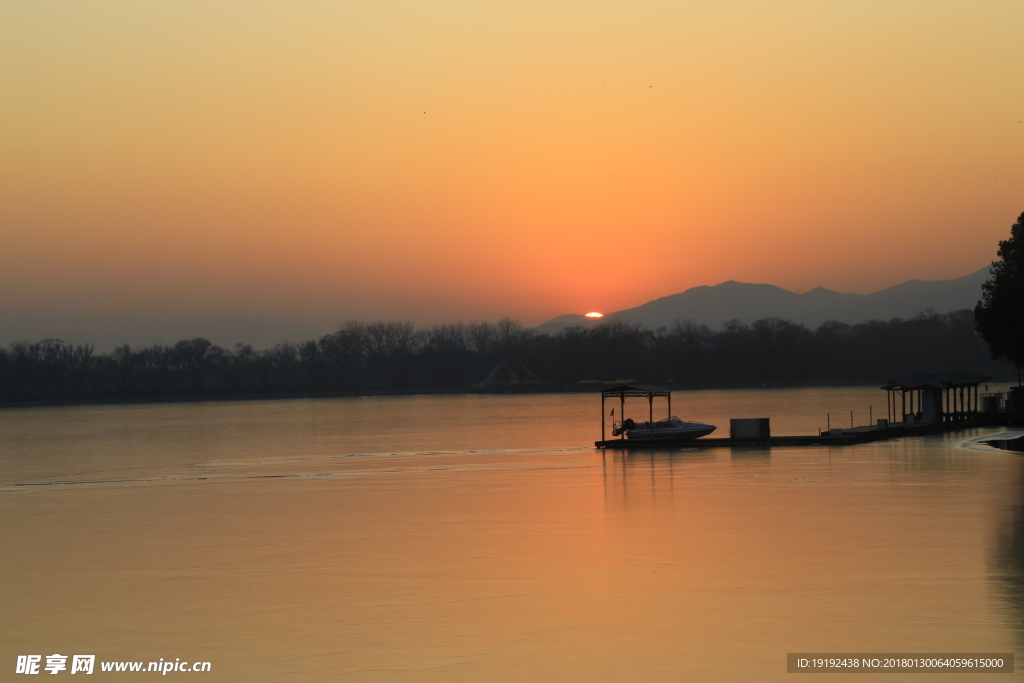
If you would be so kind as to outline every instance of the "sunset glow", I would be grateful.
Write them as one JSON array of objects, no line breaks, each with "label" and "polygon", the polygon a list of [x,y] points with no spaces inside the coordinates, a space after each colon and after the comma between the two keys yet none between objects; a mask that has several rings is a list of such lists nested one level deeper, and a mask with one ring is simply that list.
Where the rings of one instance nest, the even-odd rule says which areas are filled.
[{"label": "sunset glow", "polygon": [[1014,87],[1024,69],[1017,27],[1024,25],[1024,2],[588,3],[582,1],[436,4],[390,0],[374,3],[136,3],[108,0],[86,4],[6,3],[0,10],[0,75],[8,103],[0,133],[0,318],[4,340],[64,332],[44,321],[130,319],[165,321],[234,316],[304,320],[326,332],[346,317],[408,319],[421,323],[513,317],[531,325],[592,303],[612,312],[694,287],[727,281],[766,282],[801,291],[819,286],[864,293],[913,278],[946,279],[976,271],[995,257],[995,245],[1024,206],[1024,89]]},{"label": "sunset glow", "polygon": [[599,318],[603,317],[603,314],[598,312],[592,312],[585,314],[585,317],[592,318]]}]

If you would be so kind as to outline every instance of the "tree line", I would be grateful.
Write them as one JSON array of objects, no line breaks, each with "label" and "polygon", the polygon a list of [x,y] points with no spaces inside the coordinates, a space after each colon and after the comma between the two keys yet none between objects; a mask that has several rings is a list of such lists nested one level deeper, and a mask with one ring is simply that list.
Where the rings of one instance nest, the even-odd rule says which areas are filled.
[{"label": "tree line", "polygon": [[539,334],[508,318],[494,323],[447,323],[420,329],[410,322],[348,322],[319,339],[256,350],[242,343],[228,350],[201,338],[145,347],[122,346],[108,354],[97,354],[91,345],[52,340],[16,343],[0,351],[0,403],[165,399],[184,397],[337,393],[533,389],[551,391],[586,387],[588,382],[636,381],[680,388],[877,382],[925,369],[961,368],[995,376],[1011,376],[1012,365],[992,360],[976,331],[972,310],[856,324],[827,322],[815,328],[772,317],[745,324],[733,320],[718,330],[686,321],[652,331],[627,321],[614,320],[595,326],[569,328],[556,335]]},{"label": "tree line", "polygon": [[1024,364],[1024,212],[1011,227],[1010,238],[999,242],[997,254],[999,259],[991,264],[990,277],[982,287],[982,298],[974,310],[976,324],[978,331],[988,345],[994,358],[1003,358],[1014,363],[1019,374]]}]

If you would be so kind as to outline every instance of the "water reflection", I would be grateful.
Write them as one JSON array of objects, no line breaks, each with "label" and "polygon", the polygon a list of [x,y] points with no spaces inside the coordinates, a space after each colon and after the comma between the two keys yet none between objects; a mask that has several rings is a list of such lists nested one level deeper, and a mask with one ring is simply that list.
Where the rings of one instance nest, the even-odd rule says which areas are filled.
[{"label": "water reflection", "polygon": [[[185,653],[214,661],[228,680],[281,680],[290,674],[360,681],[592,680],[788,681],[782,664],[788,651],[1010,651],[1024,626],[1024,459],[985,447],[965,449],[956,435],[833,448],[593,450],[593,397],[431,397],[35,411],[0,416],[0,452],[18,456],[0,460],[0,501],[0,535],[12,549],[0,564],[1,658],[51,647],[124,653],[110,659]],[[749,393],[752,415],[778,403],[778,392]],[[16,487],[20,483],[73,479],[122,483]],[[725,415],[741,412],[725,392],[714,402]]]},{"label": "water reflection", "polygon": [[1024,630],[1024,506],[1015,506],[1009,516],[1010,518],[1001,530],[994,554],[1002,596],[1012,609],[1012,622],[1017,630]]},{"label": "water reflection", "polygon": [[731,458],[734,464],[745,467],[752,466],[759,466],[763,467],[771,465],[771,453],[772,449],[768,447],[731,447]]},{"label": "water reflection", "polygon": [[671,504],[680,480],[697,477],[716,476],[729,472],[729,449],[677,449],[607,450],[602,452],[602,473],[604,485],[606,507],[609,511],[645,509]]},{"label": "water reflection", "polygon": [[657,490],[661,479],[667,486],[681,478],[706,477],[787,477],[794,472],[832,477],[836,481],[906,484],[944,480],[949,477],[965,477],[963,484],[988,473],[990,448],[983,446],[979,449],[964,446],[965,438],[985,439],[984,431],[962,435],[939,435],[850,446],[822,447],[736,447],[673,449],[609,449],[600,453],[606,491],[633,490],[640,485],[647,490]]},{"label": "water reflection", "polygon": [[1005,518],[999,529],[992,553],[993,576],[996,594],[1004,601],[1007,607],[1006,614],[1007,619],[1015,631],[1019,648],[1024,648],[1024,503],[1021,499],[1021,495],[1024,491],[1024,467],[1019,466],[1016,476],[1016,498],[1008,506]]},{"label": "water reflection", "polygon": [[889,476],[896,479],[912,476],[927,475],[978,475],[986,470],[986,456],[977,450],[965,446],[965,441],[977,437],[983,430],[972,430],[966,432],[900,439],[859,446],[847,450],[851,455],[855,454],[858,460],[868,457],[877,461],[887,463]]}]

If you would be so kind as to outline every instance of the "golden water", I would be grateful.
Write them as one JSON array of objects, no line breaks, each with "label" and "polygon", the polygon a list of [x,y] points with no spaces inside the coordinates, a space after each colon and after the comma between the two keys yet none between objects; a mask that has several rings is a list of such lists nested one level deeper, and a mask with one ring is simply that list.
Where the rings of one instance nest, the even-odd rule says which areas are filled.
[{"label": "golden water", "polygon": [[[592,395],[367,398],[10,410],[0,414],[0,669],[13,675],[17,654],[97,654],[97,661],[172,659],[211,661],[211,674],[167,674],[213,681],[769,681],[786,679],[786,652],[1012,652],[1021,646],[1024,617],[1024,468],[1020,456],[971,443],[982,431],[837,448],[713,449],[599,452],[590,447],[600,432],[600,402]],[[672,408],[680,417],[713,423],[727,436],[729,417],[771,417],[775,433],[817,433],[829,411],[865,424],[870,403],[884,418],[884,394],[873,388],[676,393]],[[97,673],[94,680],[130,680],[155,674]],[[963,675],[928,674],[928,681],[965,680]],[[902,679],[881,673],[873,681]]]}]

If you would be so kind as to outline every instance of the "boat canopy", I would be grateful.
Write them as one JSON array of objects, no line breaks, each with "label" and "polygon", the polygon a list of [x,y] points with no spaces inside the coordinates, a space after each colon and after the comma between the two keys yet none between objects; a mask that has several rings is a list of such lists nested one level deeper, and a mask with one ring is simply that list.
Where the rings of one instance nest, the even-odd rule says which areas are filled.
[{"label": "boat canopy", "polygon": [[670,390],[664,388],[648,385],[622,385],[614,387],[608,388],[602,390],[602,398],[631,398],[635,397],[642,398],[665,397],[670,396]]}]

